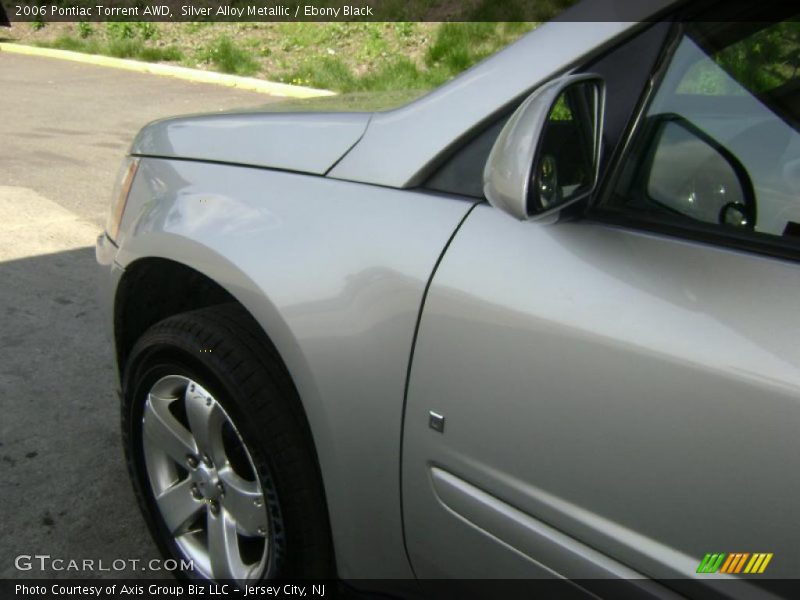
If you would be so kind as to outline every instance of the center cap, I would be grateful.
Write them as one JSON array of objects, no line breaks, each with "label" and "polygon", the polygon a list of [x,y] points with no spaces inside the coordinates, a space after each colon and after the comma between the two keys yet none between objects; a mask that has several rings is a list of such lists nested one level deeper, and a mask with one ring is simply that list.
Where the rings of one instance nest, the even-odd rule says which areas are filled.
[{"label": "center cap", "polygon": [[217,499],[220,495],[218,486],[219,480],[216,471],[213,467],[208,467],[201,463],[192,473],[191,476],[203,498],[208,500]]}]

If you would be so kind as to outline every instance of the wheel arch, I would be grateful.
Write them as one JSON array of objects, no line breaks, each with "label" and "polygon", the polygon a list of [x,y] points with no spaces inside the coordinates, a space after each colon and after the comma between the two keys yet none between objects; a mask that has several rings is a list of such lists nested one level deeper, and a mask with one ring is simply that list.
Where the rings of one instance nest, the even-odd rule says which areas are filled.
[{"label": "wheel arch", "polygon": [[[293,410],[300,418],[316,467],[318,477],[321,482],[329,525],[331,521],[330,508],[327,497],[326,484],[319,458],[318,445],[301,392],[280,348],[251,309],[224,286],[199,270],[177,261],[160,257],[150,256],[136,259],[125,267],[117,285],[113,303],[113,330],[115,350],[120,381],[130,353],[139,338],[153,325],[167,318],[186,312],[222,304],[234,304],[241,308],[253,321],[259,335],[267,345],[273,347],[294,389]],[[335,566],[335,547],[334,543],[334,562]]]},{"label": "wheel arch", "polygon": [[241,305],[232,295],[215,281],[196,270],[176,261],[154,257],[149,257],[136,260],[126,268],[118,284],[114,300],[113,327],[117,364],[121,375],[133,345],[149,327],[166,318],[185,312],[218,304],[235,302]]}]

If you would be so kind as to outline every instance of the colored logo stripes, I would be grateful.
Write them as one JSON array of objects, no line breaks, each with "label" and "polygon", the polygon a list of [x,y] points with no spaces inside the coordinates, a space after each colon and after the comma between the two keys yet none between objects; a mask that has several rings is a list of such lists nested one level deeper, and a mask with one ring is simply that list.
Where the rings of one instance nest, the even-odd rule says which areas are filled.
[{"label": "colored logo stripes", "polygon": [[705,555],[697,569],[696,573],[714,573],[737,574],[741,573],[750,574],[759,574],[764,572],[767,566],[773,557],[773,553],[710,553]]}]

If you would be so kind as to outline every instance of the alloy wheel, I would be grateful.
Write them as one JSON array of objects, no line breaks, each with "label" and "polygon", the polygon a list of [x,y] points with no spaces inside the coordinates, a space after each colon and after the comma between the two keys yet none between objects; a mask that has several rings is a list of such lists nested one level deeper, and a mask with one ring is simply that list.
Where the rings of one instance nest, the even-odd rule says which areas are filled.
[{"label": "alloy wheel", "polygon": [[155,502],[166,527],[181,553],[192,562],[197,573],[210,579],[249,579],[263,576],[270,557],[270,526],[264,491],[249,451],[231,419],[219,402],[200,384],[183,375],[168,375],[155,382],[147,395],[142,421],[142,437],[146,469]]}]

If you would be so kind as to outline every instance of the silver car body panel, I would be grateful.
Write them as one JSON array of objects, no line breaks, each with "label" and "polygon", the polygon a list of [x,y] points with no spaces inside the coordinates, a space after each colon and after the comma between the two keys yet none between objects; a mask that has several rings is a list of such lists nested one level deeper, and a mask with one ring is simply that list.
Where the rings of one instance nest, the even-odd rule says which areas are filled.
[{"label": "silver car body panel", "polygon": [[[795,477],[800,453],[800,347],[797,343],[799,271],[796,264],[671,238],[618,229],[586,221],[553,225],[521,222],[481,204],[471,212],[445,254],[429,287],[412,362],[404,431],[404,507],[410,554],[417,576],[455,576],[466,571],[481,577],[492,556],[505,552],[504,545],[489,541],[480,555],[473,554],[476,544],[452,545],[452,539],[464,539],[469,525],[442,502],[431,465],[649,577],[669,579],[691,578],[705,553],[731,548],[790,557],[797,553],[799,480]],[[501,540],[508,535],[499,524],[496,508],[472,509],[484,532]],[[796,564],[791,560],[771,565],[771,577],[796,576]],[[446,417],[444,435],[428,427],[429,410]],[[530,557],[544,564],[559,552],[555,545]],[[412,533],[434,530],[438,536],[424,539]]]},{"label": "silver car body panel", "polygon": [[156,121],[144,127],[133,141],[131,154],[173,158],[178,158],[254,166],[322,175],[359,140],[366,128],[371,115],[362,113],[261,114],[244,112],[180,117]]},{"label": "silver car body panel", "polygon": [[[136,260],[148,257],[164,257],[198,270],[225,288],[255,317],[282,355],[301,397],[315,442],[328,502],[339,574],[351,578],[403,578],[411,576],[402,538],[398,464],[404,388],[412,339],[424,288],[444,246],[472,204],[459,200],[331,180],[325,178],[225,165],[143,158],[128,201],[116,256],[115,279]],[[99,246],[98,254],[108,262],[108,243]]]}]

